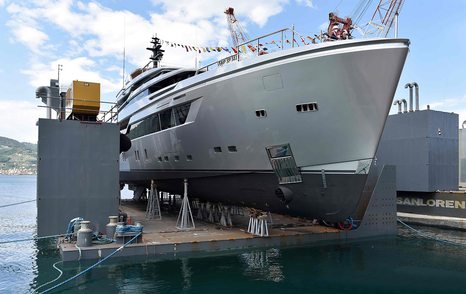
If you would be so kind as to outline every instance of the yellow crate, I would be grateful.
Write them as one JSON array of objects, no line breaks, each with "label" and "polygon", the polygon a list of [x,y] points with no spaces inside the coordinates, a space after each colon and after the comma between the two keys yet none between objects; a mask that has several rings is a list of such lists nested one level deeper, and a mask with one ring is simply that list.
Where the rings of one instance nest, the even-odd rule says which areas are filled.
[{"label": "yellow crate", "polygon": [[66,94],[66,107],[69,112],[70,109],[73,114],[79,114],[98,115],[100,107],[100,83],[87,82],[83,81],[74,80],[71,85]]}]

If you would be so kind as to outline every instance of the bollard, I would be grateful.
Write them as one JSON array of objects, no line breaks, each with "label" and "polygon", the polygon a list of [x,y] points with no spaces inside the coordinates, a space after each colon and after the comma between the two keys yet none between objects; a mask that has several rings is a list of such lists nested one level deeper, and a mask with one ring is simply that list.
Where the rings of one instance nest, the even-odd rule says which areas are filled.
[{"label": "bollard", "polygon": [[77,235],[77,246],[82,247],[88,247],[92,246],[92,231],[89,227],[90,221],[82,221],[81,224],[81,228],[78,230]]},{"label": "bollard", "polygon": [[109,222],[106,226],[106,237],[109,239],[113,240],[114,238],[116,228],[117,224],[118,216],[109,216]]}]

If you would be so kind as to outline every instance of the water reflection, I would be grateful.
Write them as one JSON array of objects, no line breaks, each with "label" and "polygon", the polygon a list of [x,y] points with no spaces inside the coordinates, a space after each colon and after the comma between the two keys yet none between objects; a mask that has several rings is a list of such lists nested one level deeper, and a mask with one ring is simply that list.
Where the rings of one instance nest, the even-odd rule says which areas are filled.
[{"label": "water reflection", "polygon": [[283,266],[280,263],[280,249],[271,248],[271,249],[242,253],[240,256],[241,260],[247,265],[246,269],[244,271],[244,275],[251,277],[257,280],[260,280],[276,282],[280,282],[284,280],[284,275],[282,271]]},{"label": "water reflection", "polygon": [[181,270],[183,278],[183,289],[186,290],[191,288],[191,281],[192,271],[188,263],[188,259],[184,258],[182,259],[181,260]]}]

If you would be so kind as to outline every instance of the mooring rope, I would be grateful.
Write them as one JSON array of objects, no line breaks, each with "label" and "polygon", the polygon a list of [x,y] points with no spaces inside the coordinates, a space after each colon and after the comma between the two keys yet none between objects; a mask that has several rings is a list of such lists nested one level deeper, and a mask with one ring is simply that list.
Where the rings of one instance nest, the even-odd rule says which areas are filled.
[{"label": "mooring rope", "polygon": [[423,237],[433,240],[446,243],[446,244],[462,246],[466,246],[466,244],[462,243],[459,243],[443,239],[438,238],[434,236],[432,236],[428,234],[414,228],[410,226],[398,218],[397,217],[397,221],[409,229]]},{"label": "mooring rope", "polygon": [[37,200],[35,199],[31,200],[25,201],[14,203],[13,203],[5,205],[1,205],[0,208],[9,207],[9,206],[13,206],[17,205],[31,202],[35,202]]},{"label": "mooring rope", "polygon": [[70,235],[72,234],[59,234],[57,235],[52,235],[40,237],[35,237],[22,239],[10,240],[4,241],[0,241],[0,244],[14,243],[19,242],[29,241],[34,240],[38,240],[50,238],[54,238],[66,236]]},{"label": "mooring rope", "polygon": [[35,289],[36,291],[43,287],[56,281],[63,275],[63,271],[61,270],[57,267],[55,266],[59,263],[61,263],[64,261],[59,261],[53,264],[53,268],[55,268],[59,273],[58,277],[57,277],[54,279],[46,283],[41,285]]},{"label": "mooring rope", "polygon": [[114,251],[104,258],[100,260],[96,263],[86,269],[71,277],[48,289],[44,291],[39,293],[40,294],[49,292],[73,280],[91,270],[105,261],[114,255],[118,252],[122,250],[133,241],[142,234],[140,233],[134,236],[134,237]]}]

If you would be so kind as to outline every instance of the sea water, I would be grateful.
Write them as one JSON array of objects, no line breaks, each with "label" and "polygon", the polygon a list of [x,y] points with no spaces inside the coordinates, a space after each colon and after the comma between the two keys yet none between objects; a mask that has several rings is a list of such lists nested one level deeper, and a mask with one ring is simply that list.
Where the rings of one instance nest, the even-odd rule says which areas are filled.
[{"label": "sea water", "polygon": [[[166,258],[153,257],[149,258],[111,259],[80,277],[56,289],[53,293],[247,293],[430,293],[466,293],[466,236],[464,232],[444,230],[421,227],[416,228],[437,238],[456,242],[461,245],[453,245],[424,238],[400,225],[396,237],[363,240],[342,245],[324,245],[288,248],[270,248],[236,251],[219,254],[189,255]],[[0,293],[30,293],[41,292],[91,266],[95,261],[62,263],[53,242],[28,241],[19,243],[0,244]],[[28,238],[34,236],[36,228],[36,203],[32,202],[0,209],[0,241]],[[34,176],[0,176],[0,205],[35,199],[36,180]],[[59,272],[51,266],[57,262],[57,268],[63,269],[63,276],[56,282],[36,290],[40,286],[58,276]]]}]

